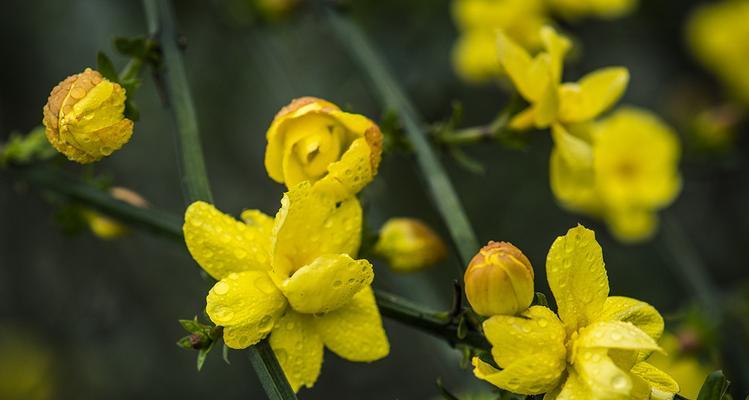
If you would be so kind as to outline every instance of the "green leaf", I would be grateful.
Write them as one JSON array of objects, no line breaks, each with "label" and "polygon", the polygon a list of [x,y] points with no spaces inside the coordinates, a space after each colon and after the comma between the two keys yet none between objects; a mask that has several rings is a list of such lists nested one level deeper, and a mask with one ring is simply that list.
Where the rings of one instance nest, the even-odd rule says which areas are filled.
[{"label": "green leaf", "polygon": [[548,307],[549,305],[547,297],[543,293],[539,292],[536,292],[535,295],[535,302],[534,300],[535,305],[539,305],[541,306]]},{"label": "green leaf", "polygon": [[32,163],[35,161],[45,160],[55,156],[57,152],[50,144],[46,137],[45,128],[40,126],[35,128],[25,136],[17,133],[11,133],[8,142],[0,146],[0,167],[9,164],[24,165]]},{"label": "green leaf", "polygon": [[698,395],[697,400],[723,400],[730,383],[720,369],[708,375]]},{"label": "green leaf", "polygon": [[197,316],[190,320],[179,320],[180,325],[187,331],[191,333],[200,333],[204,332],[206,326],[198,322]]},{"label": "green leaf", "polygon": [[139,110],[135,103],[128,98],[125,104],[124,116],[129,119],[135,122],[139,121]]},{"label": "green leaf", "polygon": [[176,343],[177,345],[178,346],[184,349],[191,350],[193,349],[192,336],[193,335],[189,335],[179,339]]},{"label": "green leaf", "polygon": [[468,332],[468,326],[465,317],[461,316],[458,322],[457,330],[456,335],[459,339],[463,339],[467,336]]},{"label": "green leaf", "polygon": [[211,343],[208,347],[200,349],[198,353],[197,360],[197,370],[200,372],[205,362],[207,356],[212,349],[215,343],[216,342],[211,342]]},{"label": "green leaf", "polygon": [[101,51],[97,53],[97,69],[100,74],[105,78],[115,83],[119,83],[118,75],[116,70],[112,62],[109,58],[105,53]]},{"label": "green leaf", "polygon": [[133,57],[144,58],[148,50],[147,41],[144,37],[136,37],[132,38],[122,37],[118,37],[114,39],[114,46],[117,51],[121,54],[127,56]]},{"label": "green leaf", "polygon": [[222,350],[222,357],[225,363],[230,365],[231,364],[228,356],[229,354],[229,349],[224,342]]}]

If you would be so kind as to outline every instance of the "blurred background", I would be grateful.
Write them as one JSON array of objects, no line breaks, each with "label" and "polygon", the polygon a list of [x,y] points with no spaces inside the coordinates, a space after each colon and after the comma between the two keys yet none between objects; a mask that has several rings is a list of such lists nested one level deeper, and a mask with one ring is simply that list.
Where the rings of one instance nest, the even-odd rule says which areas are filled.
[{"label": "blurred background", "polygon": [[[650,303],[662,312],[681,349],[707,370],[725,367],[739,397],[747,395],[739,361],[720,356],[746,345],[746,248],[749,243],[749,141],[741,119],[721,131],[721,146],[705,146],[692,118],[700,111],[726,105],[740,116],[746,106],[695,58],[685,39],[685,23],[700,1],[647,0],[623,18],[556,19],[558,25],[573,38],[577,49],[564,71],[571,81],[601,66],[622,65],[630,69],[631,83],[621,103],[646,107],[658,113],[679,131],[683,144],[683,192],[661,215],[684,226],[689,249],[699,255],[732,317],[730,341],[710,327],[659,235],[649,242],[629,246],[613,239],[601,223],[564,211],[555,202],[548,183],[550,135],[532,132],[523,148],[511,149],[494,142],[471,146],[464,150],[487,168],[484,174],[471,173],[446,154],[442,157],[481,241],[504,240],[519,246],[536,268],[538,290],[548,293],[543,266],[551,241],[579,222],[595,230],[604,252],[613,295],[627,295]],[[115,241],[104,241],[85,231],[66,235],[58,205],[8,172],[0,174],[0,398],[52,399],[83,398],[263,398],[263,393],[244,352],[231,352],[228,366],[214,350],[200,373],[195,370],[195,353],[177,347],[174,342],[185,333],[176,321],[201,313],[209,285],[201,278],[184,247],[138,231]],[[184,1],[174,2],[181,31],[187,39],[186,65],[199,119],[208,171],[218,208],[235,215],[248,206],[275,214],[284,188],[267,177],[263,164],[266,129],[276,112],[294,98],[312,94],[379,120],[385,113],[362,76],[314,7],[300,5],[283,17],[261,18],[249,1]],[[145,19],[140,2],[94,1],[9,0],[0,14],[0,77],[0,141],[41,124],[42,108],[52,87],[69,75],[95,65],[97,51],[106,50],[119,68],[127,61],[112,50],[113,37],[146,35]],[[349,11],[375,43],[427,121],[445,121],[455,100],[463,103],[465,127],[491,121],[509,98],[499,85],[470,85],[458,78],[451,64],[451,51],[458,35],[449,0],[373,0],[353,2]],[[459,365],[460,355],[438,339],[386,320],[385,325],[392,345],[391,356],[370,365],[347,362],[326,351],[322,374],[314,388],[300,392],[302,398],[418,399],[437,398],[436,377],[458,394],[490,390]],[[64,164],[74,173],[100,177],[138,192],[157,208],[181,215],[184,208],[178,176],[172,124],[147,70],[136,98],[141,114],[132,139],[125,149],[90,168]],[[397,152],[385,155],[378,177],[363,193],[368,227],[375,229],[392,216],[422,218],[447,238],[446,231],[423,189],[411,154]],[[375,286],[441,310],[450,304],[451,280],[461,277],[456,254],[432,269],[404,275],[389,271],[385,264],[377,264]],[[716,351],[722,336],[724,351]],[[694,338],[694,349],[684,342]],[[749,34],[738,43],[749,43]]]}]

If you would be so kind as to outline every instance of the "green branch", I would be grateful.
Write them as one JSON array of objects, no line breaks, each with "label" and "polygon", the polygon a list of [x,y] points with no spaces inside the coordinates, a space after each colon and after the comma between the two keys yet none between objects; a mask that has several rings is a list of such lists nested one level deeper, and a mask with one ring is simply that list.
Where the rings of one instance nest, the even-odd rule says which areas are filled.
[{"label": "green branch", "polygon": [[428,191],[438,210],[446,224],[465,268],[478,250],[480,246],[469,220],[443,166],[442,166],[429,142],[425,126],[418,113],[385,64],[363,32],[345,16],[340,15],[335,11],[327,10],[326,17],[340,41],[371,80],[372,87],[379,96],[384,107],[397,113],[403,124],[408,138],[415,152],[418,164],[425,180]]},{"label": "green branch", "polygon": [[[200,200],[212,203],[213,201],[202,152],[197,119],[179,45],[174,14],[169,0],[143,0],[150,35],[159,43],[162,56],[162,61],[156,71],[160,81],[165,83],[166,99],[172,111],[176,127],[181,181],[187,204]],[[249,349],[249,358],[270,400],[296,399],[296,395],[290,386],[267,340],[263,340]]]}]

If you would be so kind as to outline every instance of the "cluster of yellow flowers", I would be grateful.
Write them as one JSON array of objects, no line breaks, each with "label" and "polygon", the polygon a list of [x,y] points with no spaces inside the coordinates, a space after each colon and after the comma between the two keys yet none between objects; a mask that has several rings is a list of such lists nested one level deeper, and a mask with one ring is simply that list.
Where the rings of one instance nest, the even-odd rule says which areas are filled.
[{"label": "cluster of yellow flowers", "polygon": [[499,369],[478,357],[473,358],[474,375],[513,393],[532,395],[546,393],[544,400],[598,399],[671,399],[680,386],[668,375],[645,361],[653,351],[662,351],[657,343],[664,329],[664,321],[655,308],[643,302],[625,297],[609,296],[609,285],[601,248],[591,230],[579,225],[554,241],[547,256],[546,271],[549,286],[556,300],[558,315],[547,307],[539,305],[529,307],[533,294],[533,272],[530,262],[518,249],[508,243],[489,243],[472,261],[465,274],[466,293],[473,308],[480,314],[489,317],[483,324],[484,334],[492,345],[491,356]]},{"label": "cluster of yellow flowers", "polygon": [[550,178],[552,191],[564,207],[604,219],[616,236],[625,241],[643,240],[653,234],[657,225],[657,210],[673,201],[681,187],[678,166],[680,147],[675,133],[655,115],[647,111],[633,108],[623,108],[602,119],[595,120],[616,102],[625,90],[629,79],[628,71],[621,67],[603,68],[588,74],[575,83],[561,83],[564,57],[571,45],[569,40],[557,33],[553,28],[546,26],[539,30],[545,49],[532,57],[525,49],[502,32],[497,33],[498,58],[520,94],[531,105],[510,120],[510,128],[518,130],[550,127],[555,144],[550,161]]},{"label": "cluster of yellow flowers", "polygon": [[551,21],[551,14],[556,13],[569,18],[577,18],[590,15],[608,18],[617,17],[631,12],[636,6],[637,0],[454,0],[453,5],[453,13],[460,35],[453,49],[453,63],[456,71],[461,78],[469,82],[484,82],[500,76],[504,70],[497,62],[496,33],[499,29],[528,50],[538,50],[542,45],[542,39],[539,34],[539,29]]},{"label": "cluster of yellow flowers", "polygon": [[749,37],[749,1],[731,1],[714,2],[703,5],[694,12],[687,25],[687,38],[695,54],[703,64],[714,72],[740,101],[749,105],[749,76],[745,67],[749,60],[749,48],[745,45]]}]

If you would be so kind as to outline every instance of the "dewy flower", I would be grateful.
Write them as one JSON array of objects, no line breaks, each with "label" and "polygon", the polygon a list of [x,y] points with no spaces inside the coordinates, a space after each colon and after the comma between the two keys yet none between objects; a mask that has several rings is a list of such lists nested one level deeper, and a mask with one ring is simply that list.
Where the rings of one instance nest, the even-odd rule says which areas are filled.
[{"label": "dewy flower", "polygon": [[110,155],[129,141],[133,130],[133,122],[123,116],[126,98],[124,89],[116,83],[104,79],[99,72],[87,68],[84,72],[70,76],[61,82],[53,89],[43,110],[47,138],[54,148],[65,155],[70,160],[85,164],[93,162]]},{"label": "dewy flower", "polygon": [[218,280],[207,296],[207,314],[215,324],[224,327],[224,341],[230,348],[241,349],[250,346],[270,335],[270,344],[295,392],[302,386],[312,387],[320,373],[324,346],[346,360],[366,362],[377,360],[389,354],[389,345],[370,284],[373,279],[372,265],[367,261],[355,259],[361,241],[362,209],[355,196],[339,203],[336,197],[304,181],[284,195],[281,208],[274,219],[256,210],[248,210],[242,213],[243,222],[237,221],[204,202],[193,203],[186,211],[184,228],[185,240],[190,253],[205,271]]},{"label": "dewy flower", "polygon": [[632,108],[623,108],[604,119],[569,131],[558,125],[554,126],[552,133],[555,143],[550,162],[550,179],[552,191],[563,206],[572,210],[603,218],[617,237],[626,241],[642,240],[652,235],[657,227],[657,210],[670,204],[680,192],[681,182],[678,170],[680,147],[676,134],[669,127],[650,112]]},{"label": "dewy flower", "polygon": [[603,399],[669,399],[679,390],[678,385],[672,378],[645,361],[651,352],[660,350],[657,341],[663,331],[663,319],[653,307],[643,302],[625,297],[609,297],[609,286],[601,249],[592,230],[579,226],[555,240],[548,253],[546,268],[548,282],[557,304],[558,315],[545,306],[532,306],[518,316],[494,315],[483,323],[484,332],[492,347],[491,354],[500,370],[476,357],[473,361],[475,376],[506,390],[526,395],[546,393],[544,400]]},{"label": "dewy flower", "polygon": [[471,306],[476,313],[483,316],[502,315],[514,315],[527,309],[530,305],[534,296],[534,272],[530,262],[524,254],[516,247],[510,243],[492,241],[485,246],[473,257],[466,270],[464,276],[465,293]]},{"label": "dewy flower", "polygon": [[392,218],[387,221],[380,230],[379,237],[374,247],[374,253],[387,259],[392,269],[399,272],[407,272],[419,270],[430,266],[442,260],[447,254],[446,246],[439,236],[428,226],[420,220],[409,218]]},{"label": "dewy flower", "polygon": [[548,0],[549,6],[561,15],[571,18],[577,18],[590,15],[605,18],[614,18],[623,16],[630,13],[636,8],[638,0]]},{"label": "dewy flower", "polygon": [[749,63],[749,48],[745,45],[749,38],[749,2],[743,1],[717,1],[701,5],[692,15],[687,24],[687,39],[696,57],[708,68],[713,71],[728,88],[740,99],[746,104],[749,104],[749,76],[746,72],[745,66]]},{"label": "dewy flower", "polygon": [[539,30],[547,21],[542,0],[455,0],[452,7],[454,19],[461,33],[455,44],[452,54],[454,67],[459,76],[468,82],[479,83],[497,78],[503,71],[501,65],[497,63],[496,30],[500,29],[527,49],[535,50],[541,46],[541,39],[539,35]]},{"label": "dewy flower", "polygon": [[610,67],[597,70],[585,76],[575,83],[561,83],[564,58],[571,45],[570,41],[548,26],[544,26],[540,32],[545,50],[532,57],[524,48],[501,31],[498,35],[497,42],[499,59],[520,95],[531,104],[528,108],[514,117],[510,123],[511,128],[520,130],[549,127],[552,123],[570,124],[581,123],[591,120],[609,108],[620,98],[627,86],[629,77],[628,71],[621,67]]},{"label": "dewy flower", "polygon": [[377,172],[382,153],[382,135],[378,126],[371,120],[361,115],[344,112],[337,106],[327,101],[312,97],[305,97],[294,100],[277,114],[267,133],[267,145],[265,157],[265,166],[270,177],[280,183],[285,183],[288,189],[303,181],[309,180],[337,194],[340,200],[357,193],[373,179]]}]

